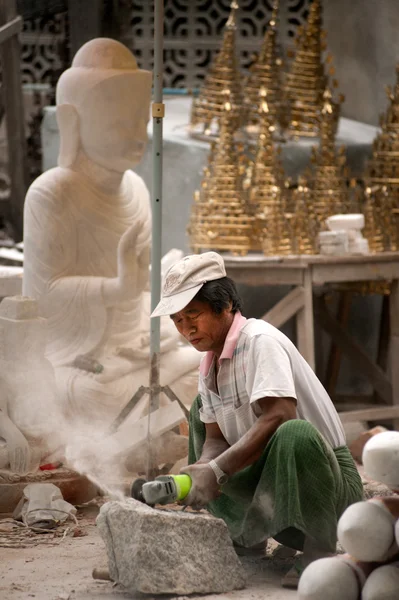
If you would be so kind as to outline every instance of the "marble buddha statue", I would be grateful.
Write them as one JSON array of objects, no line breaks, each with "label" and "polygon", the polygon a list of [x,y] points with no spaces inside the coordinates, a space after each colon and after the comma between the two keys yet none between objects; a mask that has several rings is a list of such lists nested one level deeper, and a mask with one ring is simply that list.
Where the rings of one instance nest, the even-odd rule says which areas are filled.
[{"label": "marble buddha statue", "polygon": [[[46,318],[48,331],[46,355],[54,368],[57,385],[57,400],[70,423],[78,421],[108,427],[140,385],[149,385],[149,342],[150,320],[149,263],[151,236],[151,214],[148,190],[143,180],[130,169],[141,161],[146,145],[151,91],[151,73],[138,68],[133,54],[119,42],[104,38],[88,41],[77,53],[70,68],[61,75],[56,90],[56,112],[60,135],[60,149],[58,166],[44,173],[32,183],[26,197],[24,219],[24,261],[23,294],[37,300],[40,316]],[[183,343],[167,317],[161,324],[161,384],[169,386],[189,406],[196,393],[199,354]],[[131,418],[139,418],[145,410],[141,404],[132,413]]]}]

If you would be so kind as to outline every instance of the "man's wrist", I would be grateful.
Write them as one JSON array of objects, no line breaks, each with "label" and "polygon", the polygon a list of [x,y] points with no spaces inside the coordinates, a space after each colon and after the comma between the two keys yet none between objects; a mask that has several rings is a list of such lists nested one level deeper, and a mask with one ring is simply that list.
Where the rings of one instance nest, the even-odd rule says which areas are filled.
[{"label": "man's wrist", "polygon": [[220,468],[214,459],[211,459],[208,464],[212,469],[215,475],[217,482],[219,485],[223,485],[227,482],[229,478],[227,474],[220,469]]}]

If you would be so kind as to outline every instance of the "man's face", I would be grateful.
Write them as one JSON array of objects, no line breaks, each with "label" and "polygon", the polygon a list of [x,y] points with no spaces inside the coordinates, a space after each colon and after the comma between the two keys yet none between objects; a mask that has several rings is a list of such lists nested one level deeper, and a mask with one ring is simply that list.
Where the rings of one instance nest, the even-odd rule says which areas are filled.
[{"label": "man's face", "polygon": [[211,351],[220,356],[223,349],[226,336],[231,326],[234,317],[230,307],[224,310],[219,314],[215,314],[208,303],[196,300],[192,300],[184,309],[172,315],[171,318],[180,334],[199,351],[203,352],[207,351]]}]

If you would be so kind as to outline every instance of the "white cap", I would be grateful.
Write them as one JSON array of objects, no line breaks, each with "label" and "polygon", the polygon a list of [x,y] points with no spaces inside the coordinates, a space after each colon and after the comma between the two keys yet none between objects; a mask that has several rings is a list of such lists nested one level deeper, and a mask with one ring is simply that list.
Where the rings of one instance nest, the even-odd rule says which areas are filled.
[{"label": "white cap", "polygon": [[165,275],[161,293],[161,300],[151,315],[151,317],[155,317],[175,314],[187,306],[201,288],[206,282],[216,280],[225,277],[226,273],[223,258],[218,254],[214,252],[205,252],[207,253],[186,256],[169,268]]}]

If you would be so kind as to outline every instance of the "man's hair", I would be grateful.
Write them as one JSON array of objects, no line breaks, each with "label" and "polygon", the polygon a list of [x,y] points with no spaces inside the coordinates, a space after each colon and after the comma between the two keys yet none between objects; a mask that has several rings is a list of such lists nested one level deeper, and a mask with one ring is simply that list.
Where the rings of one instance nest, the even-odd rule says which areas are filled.
[{"label": "man's hair", "polygon": [[242,301],[238,293],[234,282],[228,277],[223,277],[219,279],[206,282],[198,292],[193,299],[199,301],[208,303],[215,314],[220,314],[225,309],[232,305],[232,314],[242,310]]}]

